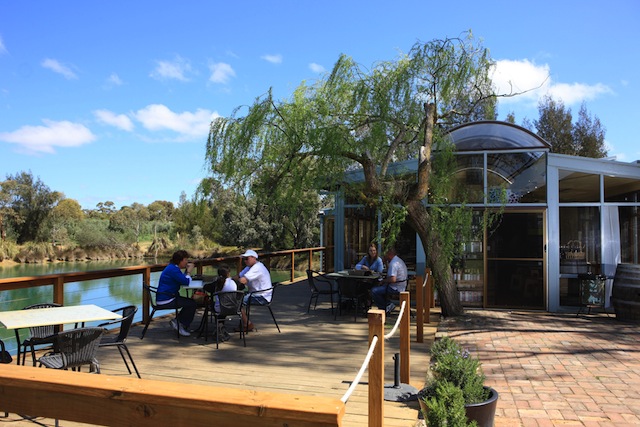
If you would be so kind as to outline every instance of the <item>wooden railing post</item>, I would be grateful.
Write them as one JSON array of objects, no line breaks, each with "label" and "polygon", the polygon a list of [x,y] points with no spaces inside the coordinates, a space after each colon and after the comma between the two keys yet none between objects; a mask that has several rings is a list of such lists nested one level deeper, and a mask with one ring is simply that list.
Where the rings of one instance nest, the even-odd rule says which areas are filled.
[{"label": "wooden railing post", "polygon": [[384,310],[373,309],[368,311],[369,337],[369,347],[374,337],[378,336],[378,341],[369,363],[368,372],[368,392],[369,396],[368,409],[368,427],[382,427],[384,418],[384,332],[385,314]]},{"label": "wooden railing post", "polygon": [[[145,324],[149,321],[150,311],[150,302],[148,293],[144,291],[144,287],[142,290],[142,307],[143,321]],[[150,267],[146,267],[142,273],[142,284],[149,286],[150,282],[151,271]]]},{"label": "wooden railing post", "polygon": [[410,306],[410,293],[405,291],[400,293],[400,304],[405,303],[405,309],[400,324],[400,379],[401,383],[408,384],[410,383]]},{"label": "wooden railing post", "polygon": [[416,341],[421,344],[424,340],[424,280],[422,275],[416,275]]},{"label": "wooden railing post", "polygon": [[291,271],[290,278],[291,282],[293,282],[295,278],[295,252],[291,252]]},{"label": "wooden railing post", "polygon": [[54,281],[53,288],[53,302],[64,306],[64,276],[57,276]]}]

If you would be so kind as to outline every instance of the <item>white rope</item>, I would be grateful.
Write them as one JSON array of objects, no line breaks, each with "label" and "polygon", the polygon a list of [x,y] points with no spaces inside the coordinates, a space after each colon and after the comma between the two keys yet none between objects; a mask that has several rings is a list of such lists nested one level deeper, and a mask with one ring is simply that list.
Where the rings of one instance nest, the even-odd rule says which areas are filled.
[{"label": "white rope", "polygon": [[401,305],[400,312],[397,319],[395,324],[391,331],[385,335],[384,336],[385,339],[388,339],[392,337],[398,328],[400,324],[400,322],[403,316],[403,313],[405,309],[406,305],[406,301],[403,301]]},{"label": "white rope", "polygon": [[374,336],[373,338],[367,354],[359,371],[351,385],[347,391],[340,400],[344,403],[347,402],[355,388],[359,383],[368,365],[378,341],[378,337]]}]

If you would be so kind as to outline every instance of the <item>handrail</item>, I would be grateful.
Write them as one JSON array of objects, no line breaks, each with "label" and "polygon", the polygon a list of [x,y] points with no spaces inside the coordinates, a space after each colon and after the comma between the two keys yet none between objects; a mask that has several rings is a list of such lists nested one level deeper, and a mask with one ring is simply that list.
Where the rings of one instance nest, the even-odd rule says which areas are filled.
[{"label": "handrail", "polygon": [[[143,322],[147,322],[150,311],[150,303],[147,296],[143,291],[143,285],[150,285],[151,273],[161,271],[165,268],[167,263],[150,265],[130,266],[111,269],[30,276],[10,278],[0,278],[0,291],[53,285],[53,293],[51,301],[58,304],[64,305],[64,283],[78,282],[98,279],[140,274],[142,278],[140,286]],[[308,268],[312,270],[313,252],[325,252],[327,247],[318,247],[295,249],[271,252],[259,254],[264,264],[270,269],[271,259],[282,256],[291,256],[293,262],[295,254],[308,252]],[[198,274],[202,274],[203,267],[216,265],[237,263],[239,272],[242,261],[240,255],[233,256],[193,259]],[[295,263],[291,262],[290,275],[291,281],[295,281]]]},{"label": "handrail", "polygon": [[90,374],[9,364],[0,364],[0,387],[2,391],[2,410],[14,413],[21,413],[92,424],[116,426],[133,425],[142,427],[164,425],[185,425],[185,419],[189,425],[230,425],[242,427],[265,425],[322,427],[341,426],[346,404],[335,398],[227,388],[196,384],[185,387],[185,384],[154,380]]}]

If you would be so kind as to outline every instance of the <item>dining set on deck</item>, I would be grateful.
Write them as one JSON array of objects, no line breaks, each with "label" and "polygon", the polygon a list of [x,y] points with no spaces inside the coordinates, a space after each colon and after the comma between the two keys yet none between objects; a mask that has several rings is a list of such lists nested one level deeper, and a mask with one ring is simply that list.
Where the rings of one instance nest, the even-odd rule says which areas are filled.
[{"label": "dining set on deck", "polygon": [[[348,269],[327,273],[323,273],[313,270],[307,270],[307,276],[308,282],[311,292],[307,312],[309,312],[312,304],[317,305],[318,299],[321,295],[328,296],[330,300],[332,312],[336,320],[338,315],[342,315],[342,310],[352,310],[354,315],[354,321],[357,321],[358,316],[365,316],[372,304],[370,293],[372,288],[380,285],[380,280],[384,278],[384,274],[369,270]],[[336,306],[334,310],[334,296],[336,299]],[[391,299],[391,294],[386,297]],[[415,276],[415,272],[411,273]]]},{"label": "dining set on deck", "polygon": [[[78,371],[84,366],[89,366],[89,372],[100,373],[100,365],[96,356],[99,347],[117,347],[130,375],[133,370],[140,379],[140,375],[126,344],[127,337],[137,310],[136,306],[125,306],[111,311],[93,304],[63,306],[55,303],[40,303],[30,305],[22,309],[0,312],[0,322],[6,329],[15,331],[17,349],[16,362],[19,366],[27,364],[27,358],[30,354],[32,366]],[[12,357],[4,351],[4,342],[0,341],[3,351],[2,363],[12,363]],[[118,334],[105,334],[108,327],[119,327]],[[89,322],[102,322],[95,326],[84,326]],[[21,332],[28,331],[26,337],[21,337]],[[64,325],[71,325],[71,328],[64,329]]]},{"label": "dining set on deck", "polygon": [[[251,310],[257,306],[261,306],[267,308],[278,331],[281,332],[271,306],[276,289],[281,283],[273,282],[271,288],[255,291],[249,291],[245,288],[240,290],[230,291],[221,291],[225,279],[219,276],[194,275],[189,285],[180,287],[186,294],[192,296],[201,295],[198,305],[203,311],[199,326],[193,331],[198,333],[197,337],[207,340],[212,335],[216,340],[216,348],[219,348],[220,342],[227,339],[226,334],[225,322],[230,318],[238,318],[238,325],[232,330],[239,333],[245,347],[247,329],[242,320],[242,309],[245,309],[247,317],[247,324],[250,324]],[[163,297],[157,286],[144,285],[144,291],[151,307],[151,312],[145,324],[141,336],[141,340],[145,337],[147,330],[154,315],[157,311],[164,310],[174,311],[176,318],[180,309],[176,307],[170,308],[162,307],[157,305],[158,296]],[[257,304],[252,296],[271,291],[272,295],[271,301]],[[249,294],[248,303],[244,304],[245,296]],[[179,340],[181,335],[178,330],[176,335]],[[216,300],[218,309],[216,310]]]}]

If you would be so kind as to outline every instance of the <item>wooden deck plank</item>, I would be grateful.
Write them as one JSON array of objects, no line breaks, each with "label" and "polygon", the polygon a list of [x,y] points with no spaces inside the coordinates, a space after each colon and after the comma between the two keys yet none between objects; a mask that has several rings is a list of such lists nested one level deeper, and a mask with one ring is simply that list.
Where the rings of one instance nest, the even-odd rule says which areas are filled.
[{"label": "wooden deck plank", "polygon": [[[320,302],[316,310],[306,313],[309,295],[308,285],[303,281],[278,288],[272,308],[283,333],[279,333],[265,308],[253,309],[252,318],[259,331],[247,334],[246,349],[236,333],[216,350],[215,340],[206,341],[195,334],[178,340],[169,325],[168,318],[157,318],[151,323],[144,340],[139,340],[143,325],[135,325],[132,329],[127,344],[143,378],[189,384],[200,384],[241,389],[341,398],[356,375],[367,352],[368,327],[366,318],[361,317],[354,323],[353,313],[344,313],[335,320],[328,302]],[[421,344],[411,341],[411,386],[421,387],[427,371],[428,350],[435,334],[437,314],[433,314],[431,323],[425,327],[425,342]],[[349,427],[367,426],[367,373],[347,403],[342,425]],[[385,426],[414,426],[418,417],[418,402],[385,402]],[[108,375],[129,376],[117,350],[110,348],[100,348],[99,353],[102,373]],[[399,338],[395,336],[385,342],[385,384],[393,385],[394,366],[393,355],[399,351]],[[397,317],[397,310],[386,322],[387,332]],[[196,327],[200,319],[200,312],[191,327]],[[236,325],[234,321],[229,323],[229,329]],[[82,424],[64,422],[70,426]]]}]

